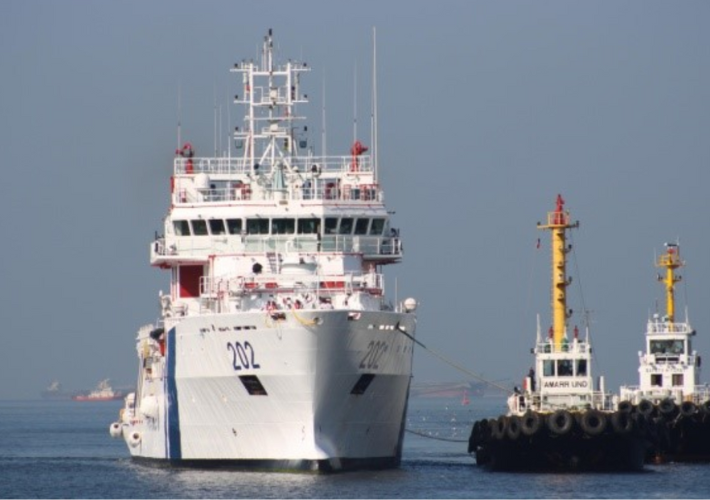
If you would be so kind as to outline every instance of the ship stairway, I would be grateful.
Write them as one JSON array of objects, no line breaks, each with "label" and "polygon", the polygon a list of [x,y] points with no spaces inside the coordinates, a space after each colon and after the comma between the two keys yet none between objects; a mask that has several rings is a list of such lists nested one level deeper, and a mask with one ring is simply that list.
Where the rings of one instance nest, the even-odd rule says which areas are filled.
[{"label": "ship stairway", "polygon": [[278,272],[278,260],[277,253],[275,252],[266,252],[266,256],[269,264],[269,272],[273,274],[277,274]]}]

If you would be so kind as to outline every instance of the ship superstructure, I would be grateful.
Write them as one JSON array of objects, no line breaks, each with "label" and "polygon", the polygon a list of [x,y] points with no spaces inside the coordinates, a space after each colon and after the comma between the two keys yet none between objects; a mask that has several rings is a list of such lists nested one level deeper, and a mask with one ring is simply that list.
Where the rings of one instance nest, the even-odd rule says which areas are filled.
[{"label": "ship superstructure", "polygon": [[392,227],[377,173],[376,154],[367,155],[368,147],[356,140],[347,155],[337,156],[314,155],[304,117],[298,115],[297,106],[308,102],[300,79],[311,70],[307,64],[290,60],[280,65],[275,58],[272,33],[268,31],[259,62],[243,60],[230,69],[239,82],[235,102],[244,112],[244,124],[234,130],[234,144],[227,156],[201,158],[189,142],[177,150],[170,186],[171,203],[162,234],[150,246],[150,263],[171,273],[170,292],[160,295],[161,317],[157,323],[140,328],[137,341],[139,371],[137,391],[128,396],[119,426],[133,456],[182,463],[213,463],[286,469],[337,470],[349,468],[396,466],[400,460],[411,373],[416,300],[392,303],[387,299],[382,267],[402,260],[402,245],[398,230]]},{"label": "ship superstructure", "polygon": [[655,263],[662,271],[657,280],[663,284],[665,292],[665,314],[654,312],[648,320],[645,335],[645,351],[639,351],[639,384],[622,386],[620,390],[621,406],[654,418],[660,426],[661,438],[651,458],[655,461],[668,460],[710,460],[710,385],[701,382],[701,357],[691,344],[696,332],[689,322],[687,310],[683,321],[677,319],[675,291],[676,284],[683,279],[676,271],[685,265],[680,253],[680,246],[676,243],[666,243],[664,253],[659,256]]},{"label": "ship superstructure", "polygon": [[552,324],[544,336],[538,320],[536,344],[531,351],[535,357],[535,364],[523,381],[522,390],[517,388],[508,400],[508,413],[497,418],[475,421],[469,442],[469,452],[475,452],[477,464],[496,470],[581,471],[612,470],[637,470],[643,467],[644,450],[648,447],[645,420],[635,420],[627,413],[615,411],[616,397],[605,390],[603,377],[599,377],[599,384],[595,387],[592,371],[592,350],[587,327],[582,338],[577,326],[569,327],[572,310],[568,308],[567,289],[573,279],[567,275],[567,256],[573,247],[567,243],[566,233],[580,224],[571,220],[569,212],[564,209],[564,200],[558,195],[555,210],[547,214],[547,222],[537,228],[551,232],[551,296]]}]

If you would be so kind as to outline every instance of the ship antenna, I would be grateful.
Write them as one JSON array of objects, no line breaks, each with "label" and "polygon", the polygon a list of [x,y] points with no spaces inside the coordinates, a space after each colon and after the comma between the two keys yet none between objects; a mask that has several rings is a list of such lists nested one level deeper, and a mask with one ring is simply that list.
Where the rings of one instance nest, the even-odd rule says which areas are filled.
[{"label": "ship antenna", "polygon": [[232,128],[231,123],[231,107],[228,100],[225,106],[227,111],[227,127],[225,135],[225,138],[227,146],[227,157],[231,160],[231,154],[232,146],[230,138],[230,132]]},{"label": "ship antenna", "polygon": [[181,84],[179,81],[178,86],[178,94],[177,98],[178,102],[177,125],[177,150],[179,150],[181,146]]},{"label": "ship antenna", "polygon": [[326,155],[326,96],[325,98],[326,92],[325,71],[323,71],[322,88],[322,147],[322,156],[325,161]]},{"label": "ship antenna", "polygon": [[536,316],[537,320],[537,328],[536,345],[537,345],[541,344],[542,340],[541,335],[541,328],[540,317],[539,312]]},{"label": "ship antenna", "polygon": [[354,69],[354,84],[353,82],[354,87],[353,94],[354,92],[353,99],[353,142],[357,141],[357,62],[355,62]]},{"label": "ship antenna", "polygon": [[218,155],[218,133],[217,128],[218,130],[217,123],[218,118],[217,115],[217,109],[216,86],[216,82],[213,85],[213,103],[214,125],[214,156],[217,157]]},{"label": "ship antenna", "polygon": [[376,27],[373,26],[373,61],[372,104],[372,137],[371,141],[372,147],[372,154],[373,175],[374,183],[377,184],[378,180],[378,145],[377,140],[378,136],[377,125],[377,70],[376,47]]}]

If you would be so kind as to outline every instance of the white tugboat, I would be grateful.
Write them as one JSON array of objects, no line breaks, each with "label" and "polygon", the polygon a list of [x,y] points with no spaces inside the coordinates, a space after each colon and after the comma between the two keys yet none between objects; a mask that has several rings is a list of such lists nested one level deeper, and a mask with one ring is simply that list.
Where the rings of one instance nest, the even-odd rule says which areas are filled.
[{"label": "white tugboat", "polygon": [[567,275],[566,267],[567,255],[571,248],[566,242],[566,231],[578,227],[578,222],[572,222],[568,211],[564,211],[564,200],[558,194],[556,210],[548,213],[547,224],[538,224],[538,228],[551,231],[552,273],[552,324],[547,335],[543,335],[538,319],[537,338],[533,352],[535,356],[535,366],[524,380],[522,391],[517,388],[508,401],[508,413],[491,420],[483,419],[474,423],[469,443],[469,453],[474,452],[477,464],[493,470],[548,471],[601,471],[638,470],[643,467],[645,450],[648,446],[647,425],[643,418],[633,419],[629,413],[615,412],[615,397],[604,389],[603,376],[595,389],[592,373],[592,349],[587,331],[582,339],[576,326],[570,331],[568,324],[572,311],[567,306],[567,288],[572,281]]},{"label": "white tugboat", "polygon": [[687,311],[685,321],[676,321],[675,286],[682,278],[675,274],[676,269],[685,266],[680,254],[679,244],[665,243],[666,251],[658,258],[656,265],[665,272],[657,278],[664,284],[666,299],[666,313],[662,315],[655,313],[649,318],[645,335],[645,352],[639,352],[639,385],[620,387],[620,408],[653,417],[659,424],[660,435],[659,444],[650,458],[656,461],[710,460],[710,385],[700,382],[701,356],[692,348],[692,339],[696,334],[689,321]]},{"label": "white tugboat", "polygon": [[124,399],[125,393],[113,389],[110,385],[108,379],[101,380],[95,389],[85,394],[77,394],[71,397],[75,401],[111,401]]},{"label": "white tugboat", "polygon": [[111,425],[111,435],[124,437],[132,457],[184,465],[207,465],[325,471],[369,467],[394,467],[400,463],[412,366],[417,301],[409,299],[393,304],[386,298],[382,267],[402,260],[402,246],[398,230],[392,228],[379,181],[376,150],[367,156],[367,147],[356,141],[346,156],[315,156],[296,106],[308,101],[301,87],[301,76],[311,69],[304,63],[276,63],[270,29],[258,63],[244,60],[230,70],[239,77],[236,104],[244,107],[244,125],[234,131],[234,156],[198,157],[189,143],[177,151],[171,183],[171,206],[164,223],[164,234],[151,244],[150,264],[171,272],[170,292],[160,296],[161,316],[157,323],[140,328],[137,339],[139,373],[136,392],[129,395],[118,422]]}]

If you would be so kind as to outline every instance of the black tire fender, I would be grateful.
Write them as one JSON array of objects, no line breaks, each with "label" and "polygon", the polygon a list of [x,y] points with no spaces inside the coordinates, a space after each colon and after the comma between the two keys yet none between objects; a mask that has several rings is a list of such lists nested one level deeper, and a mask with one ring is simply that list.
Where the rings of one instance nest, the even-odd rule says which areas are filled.
[{"label": "black tire fender", "polygon": [[522,434],[529,437],[534,435],[538,433],[542,426],[543,420],[539,413],[529,410],[521,417],[521,430]]},{"label": "black tire fender", "polygon": [[634,406],[632,402],[627,400],[626,400],[619,402],[619,403],[617,408],[619,412],[628,413],[632,413],[634,409]]},{"label": "black tire fender", "polygon": [[[611,416],[611,421],[612,427],[615,433],[620,434],[628,434],[633,430],[635,422],[630,413],[620,411],[616,411]],[[642,415],[639,416],[645,423],[645,417]]]},{"label": "black tire fender", "polygon": [[650,401],[645,399],[639,402],[637,409],[639,413],[648,417],[652,416],[654,414],[655,408],[654,404]]},{"label": "black tire fender", "polygon": [[574,423],[574,419],[568,411],[564,410],[557,410],[547,417],[547,424],[548,428],[553,434],[564,435],[568,433],[572,430]]},{"label": "black tire fender", "polygon": [[680,412],[682,416],[687,417],[693,417],[697,410],[696,404],[691,401],[684,401],[680,406]]},{"label": "black tire fender", "polygon": [[520,418],[516,415],[511,415],[513,416],[508,417],[507,434],[508,438],[512,440],[516,440],[520,437],[521,429],[521,422]]},{"label": "black tire fender", "polygon": [[580,426],[585,433],[591,436],[596,436],[601,434],[606,430],[607,424],[607,419],[605,414],[598,410],[592,409],[584,412],[581,417],[580,422]]}]

